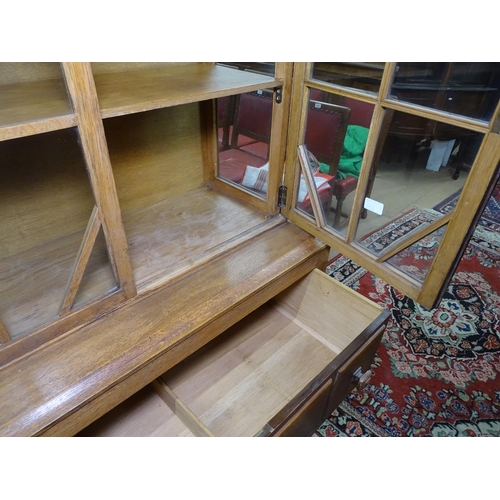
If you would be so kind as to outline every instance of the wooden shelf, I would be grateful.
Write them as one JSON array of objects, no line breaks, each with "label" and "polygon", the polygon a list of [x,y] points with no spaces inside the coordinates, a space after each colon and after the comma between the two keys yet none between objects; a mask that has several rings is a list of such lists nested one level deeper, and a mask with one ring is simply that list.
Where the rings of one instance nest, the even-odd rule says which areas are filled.
[{"label": "wooden shelf", "polygon": [[62,80],[47,80],[24,82],[0,86],[0,140],[4,140],[76,126],[76,119],[73,113],[64,83]]},{"label": "wooden shelf", "polygon": [[[203,187],[164,200],[153,205],[130,211],[123,216],[135,278],[140,292],[156,287],[165,281],[181,274],[252,237],[254,232],[261,232],[283,222],[280,218],[270,220],[250,206],[230,198],[216,190]],[[50,241],[0,260],[0,274],[8,278],[2,279],[0,289],[0,318],[13,338],[55,319],[58,313],[84,231],[82,230]],[[76,299],[77,306],[114,289],[116,284],[107,256],[104,239],[99,238],[93,251]]]},{"label": "wooden shelf", "polygon": [[148,69],[111,73],[99,73],[94,75],[101,113],[104,118],[193,102],[211,99],[268,87],[271,88],[283,84],[280,80],[267,76],[206,63],[189,63],[191,64],[169,65]]},{"label": "wooden shelf", "polygon": [[161,201],[152,205],[130,211],[122,216],[129,245],[130,256],[138,290],[142,291],[157,286],[174,273],[181,274],[252,237],[252,231],[261,232],[266,227],[270,228],[282,222],[280,218],[270,219],[252,207],[211,188],[201,187]]}]

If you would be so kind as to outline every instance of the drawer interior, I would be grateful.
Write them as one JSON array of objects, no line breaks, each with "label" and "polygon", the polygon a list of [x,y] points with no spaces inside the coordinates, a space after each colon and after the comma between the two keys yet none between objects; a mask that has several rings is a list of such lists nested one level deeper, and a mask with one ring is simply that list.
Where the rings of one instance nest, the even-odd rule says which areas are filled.
[{"label": "drawer interior", "polygon": [[[145,390],[149,396],[143,400],[154,407],[149,413],[139,411],[131,412],[129,400],[86,429],[83,435],[102,435],[98,431],[101,420],[106,420],[107,435],[127,435],[142,424],[124,424],[125,419],[156,419],[164,410],[164,422],[144,425],[151,426],[151,435],[185,435],[170,432],[175,414],[195,435],[235,436],[251,436],[259,434],[265,424],[301,391],[308,384],[380,314],[381,308],[318,270],[314,271],[259,308],[211,342],[166,373]],[[158,393],[156,406],[151,401],[153,388]],[[113,429],[113,419],[116,421],[117,430]]]}]

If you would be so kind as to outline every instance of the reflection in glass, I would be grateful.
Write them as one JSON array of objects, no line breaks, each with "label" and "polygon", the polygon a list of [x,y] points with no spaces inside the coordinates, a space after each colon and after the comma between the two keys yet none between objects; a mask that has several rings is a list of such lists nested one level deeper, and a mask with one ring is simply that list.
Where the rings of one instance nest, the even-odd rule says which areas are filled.
[{"label": "reflection in glass", "polygon": [[68,96],[60,65],[56,63],[34,63],[0,62],[0,127],[8,126],[71,114],[72,110]]},{"label": "reflection in glass", "polygon": [[447,224],[425,236],[415,243],[402,250],[385,262],[397,268],[418,281],[423,283],[432,263],[447,227]]},{"label": "reflection in glass", "polygon": [[326,224],[339,231],[345,228],[349,211],[346,199],[353,199],[356,190],[374,108],[372,104],[346,97],[336,95],[310,88],[304,142],[309,151],[320,161],[320,174],[325,175],[331,188],[329,192],[320,192],[324,205],[330,197],[330,206],[325,209]]},{"label": "reflection in glass", "polygon": [[265,197],[267,186],[273,102],[273,91],[265,89],[239,95],[220,98],[216,100],[217,116],[219,163],[219,177],[245,187],[261,197]]},{"label": "reflection in glass", "polygon": [[325,215],[329,210],[331,199],[331,177],[320,172],[321,165],[317,158],[303,144],[298,146],[298,152],[301,174],[299,179],[299,183],[296,207],[303,212],[314,218],[318,227],[324,227],[325,223]]},{"label": "reflection in glass", "polygon": [[376,93],[378,93],[385,63],[349,62],[313,62],[312,78],[326,82],[338,85]]},{"label": "reflection in glass", "polygon": [[107,248],[102,228],[101,227],[85,269],[75,300],[73,308],[76,308],[105,294],[118,286],[108,257]]},{"label": "reflection in glass", "polygon": [[394,81],[389,95],[394,98],[432,108],[488,121],[492,116],[500,96],[500,63],[468,62],[423,62],[419,63],[398,63]]},{"label": "reflection in glass", "polygon": [[0,318],[12,338],[38,327],[58,316],[94,205],[94,199],[84,161],[78,142],[77,129],[66,129],[59,131],[0,142],[0,171],[3,181],[0,185],[0,210],[2,214],[0,237]]},{"label": "reflection in glass", "polygon": [[[420,232],[453,210],[447,204],[447,199],[456,195],[464,185],[470,165],[473,163],[482,139],[482,134],[403,113],[387,111],[385,116],[378,147],[375,154],[366,194],[365,205],[368,209],[363,212],[357,228],[356,239],[359,244],[379,259],[395,248],[399,247]],[[379,214],[369,206],[371,200],[382,204]]]}]

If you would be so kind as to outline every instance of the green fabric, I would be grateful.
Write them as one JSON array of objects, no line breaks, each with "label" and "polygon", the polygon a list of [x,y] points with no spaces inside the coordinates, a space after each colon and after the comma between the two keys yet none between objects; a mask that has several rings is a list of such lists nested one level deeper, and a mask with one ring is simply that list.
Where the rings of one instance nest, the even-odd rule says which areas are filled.
[{"label": "green fabric", "polygon": [[343,149],[339,163],[336,178],[337,180],[341,180],[348,176],[359,177],[363,154],[365,148],[369,130],[368,128],[356,125],[348,125],[343,145]]},{"label": "green fabric", "polygon": [[329,174],[330,166],[327,164],[321,162],[317,162],[320,164],[320,172],[325,174]]}]

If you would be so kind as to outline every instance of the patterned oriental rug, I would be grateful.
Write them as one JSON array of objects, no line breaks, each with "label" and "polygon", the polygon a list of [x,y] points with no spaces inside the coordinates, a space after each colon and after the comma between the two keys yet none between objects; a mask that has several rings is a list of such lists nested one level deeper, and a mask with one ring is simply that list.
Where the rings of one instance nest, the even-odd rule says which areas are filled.
[{"label": "patterned oriental rug", "polygon": [[[500,230],[500,184],[498,182],[491,195],[480,221],[481,225],[489,230],[499,232]],[[435,210],[445,214],[453,210],[461,193],[462,190],[460,190],[435,207]]]},{"label": "patterned oriental rug", "polygon": [[[343,256],[338,256],[329,263],[326,272],[392,312],[389,322],[372,367],[374,374],[368,387],[363,392],[355,390],[317,430],[314,436],[500,436],[500,233],[478,226],[443,299],[438,308],[429,311]],[[406,265],[424,267],[429,258],[429,249],[433,244],[431,235],[398,256],[400,267]],[[484,224],[490,228],[496,223],[500,229],[500,218],[493,217]]]}]

